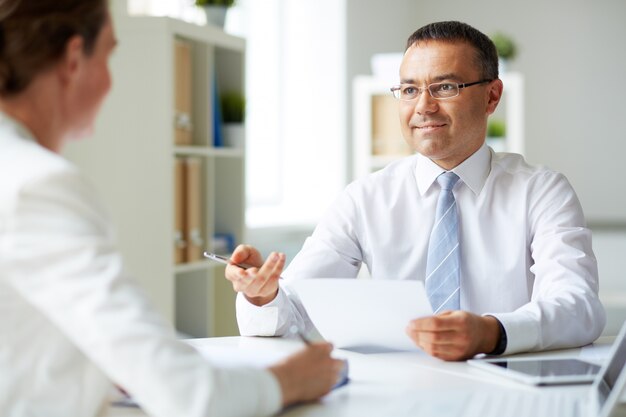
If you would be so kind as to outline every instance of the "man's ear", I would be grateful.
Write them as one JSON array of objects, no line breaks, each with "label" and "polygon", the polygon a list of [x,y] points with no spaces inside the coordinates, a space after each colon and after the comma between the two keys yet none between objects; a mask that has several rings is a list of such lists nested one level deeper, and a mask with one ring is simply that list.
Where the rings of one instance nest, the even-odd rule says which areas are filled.
[{"label": "man's ear", "polygon": [[490,85],[487,92],[488,96],[487,109],[487,115],[491,115],[495,111],[500,100],[502,96],[503,90],[503,82],[499,79],[495,79]]},{"label": "man's ear", "polygon": [[84,42],[82,37],[75,35],[70,38],[66,44],[65,51],[63,56],[58,65],[58,68],[61,80],[64,85],[71,83],[81,71],[84,59],[84,55],[83,46]]}]

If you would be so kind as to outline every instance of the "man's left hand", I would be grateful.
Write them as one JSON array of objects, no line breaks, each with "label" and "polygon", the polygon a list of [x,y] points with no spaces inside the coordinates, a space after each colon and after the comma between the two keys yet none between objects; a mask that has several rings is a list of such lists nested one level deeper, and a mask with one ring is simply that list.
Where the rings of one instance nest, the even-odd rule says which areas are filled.
[{"label": "man's left hand", "polygon": [[436,315],[412,320],[407,327],[406,332],[416,345],[432,356],[448,361],[468,359],[479,353],[487,353],[494,350],[500,337],[500,329],[497,319],[491,316],[480,316],[464,311],[446,311]]}]

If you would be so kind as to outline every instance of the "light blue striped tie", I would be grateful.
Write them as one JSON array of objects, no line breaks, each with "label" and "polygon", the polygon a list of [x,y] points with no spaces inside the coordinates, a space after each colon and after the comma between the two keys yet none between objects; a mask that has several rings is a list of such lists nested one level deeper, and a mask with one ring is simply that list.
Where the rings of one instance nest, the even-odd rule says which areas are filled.
[{"label": "light blue striped tie", "polygon": [[438,177],[437,181],[441,188],[436,210],[436,216],[429,242],[425,285],[426,291],[432,307],[435,314],[444,310],[460,310],[459,248],[458,231],[458,219],[456,203],[452,190],[459,178],[454,172],[445,172]]}]

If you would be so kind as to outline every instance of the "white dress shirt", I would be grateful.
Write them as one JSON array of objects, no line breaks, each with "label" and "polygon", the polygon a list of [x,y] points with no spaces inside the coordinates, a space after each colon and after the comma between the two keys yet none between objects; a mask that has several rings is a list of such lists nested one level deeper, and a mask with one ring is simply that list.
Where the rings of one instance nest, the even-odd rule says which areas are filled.
[{"label": "white dress shirt", "polygon": [[16,417],[24,416],[69,417],[95,416],[104,407],[113,382],[125,388],[148,414],[155,416],[246,416],[269,415],[280,409],[281,397],[278,382],[269,371],[257,369],[220,369],[211,365],[192,348],[176,339],[174,331],[153,309],[142,292],[124,271],[121,257],[116,248],[110,224],[92,189],[73,166],[61,157],[41,147],[21,125],[0,114],[0,415]]},{"label": "white dress shirt", "polygon": [[[586,227],[582,209],[575,193],[564,176],[546,168],[529,166],[520,155],[494,152],[485,145],[453,170],[460,178],[453,190],[458,207],[459,218],[461,309],[482,315],[494,315],[505,328],[509,340],[505,353],[578,346],[593,342],[605,326],[605,311],[598,298],[597,264],[592,250],[591,233]],[[278,295],[272,302],[260,307],[254,306],[239,293],[237,300],[238,323],[242,335],[282,335],[294,324],[307,331],[313,328],[300,302],[289,290],[289,280],[316,277],[356,277],[362,262],[367,266],[373,279],[424,280],[428,244],[440,188],[436,179],[444,170],[429,159],[418,154],[395,162],[377,172],[351,183],[324,216],[299,253],[284,272]]]}]

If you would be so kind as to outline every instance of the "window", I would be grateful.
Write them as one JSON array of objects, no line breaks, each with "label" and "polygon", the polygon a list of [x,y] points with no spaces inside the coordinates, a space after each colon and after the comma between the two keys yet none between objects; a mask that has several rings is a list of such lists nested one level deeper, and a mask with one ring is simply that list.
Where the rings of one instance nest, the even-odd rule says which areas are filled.
[{"label": "window", "polygon": [[249,227],[297,224],[314,224],[345,185],[346,159],[346,126],[347,122],[345,100],[346,88],[345,73],[345,1],[321,0],[314,2],[304,2],[297,0],[240,0],[241,15],[239,21],[241,33],[247,38],[246,88],[247,92],[247,222]]}]

